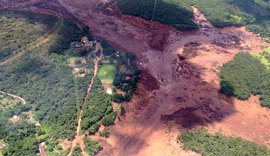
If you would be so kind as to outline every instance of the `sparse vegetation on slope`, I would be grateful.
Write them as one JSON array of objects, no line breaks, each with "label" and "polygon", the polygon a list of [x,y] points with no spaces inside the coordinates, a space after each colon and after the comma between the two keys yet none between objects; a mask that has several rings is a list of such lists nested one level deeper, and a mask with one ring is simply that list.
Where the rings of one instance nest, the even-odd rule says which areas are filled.
[{"label": "sparse vegetation on slope", "polygon": [[221,79],[221,92],[227,95],[236,97],[243,100],[247,100],[251,95],[260,95],[261,105],[266,107],[270,107],[270,78],[269,80],[270,73],[269,69],[270,65],[269,60],[269,56],[266,52],[262,55],[255,53],[241,53],[236,55],[233,61],[229,62],[230,63],[225,64],[221,71],[220,75]]},{"label": "sparse vegetation on slope", "polygon": [[101,70],[100,68],[98,76],[100,80],[101,80],[103,84],[111,85],[114,79],[116,71],[116,69],[114,65],[115,64],[104,64],[101,66]]},{"label": "sparse vegetation on slope", "polygon": [[87,153],[91,156],[95,155],[100,149],[101,148],[100,144],[95,141],[89,139],[85,137],[84,139],[85,149]]},{"label": "sparse vegetation on slope", "polygon": [[196,0],[196,5],[199,9],[213,25],[217,27],[236,26],[242,26],[246,25],[250,30],[254,32],[262,35],[268,42],[270,37],[270,12],[269,1],[265,0],[244,0],[246,1],[232,0]]},{"label": "sparse vegetation on slope", "polygon": [[119,7],[122,12],[126,14],[142,17],[149,20],[153,18],[153,20],[163,23],[168,24],[182,30],[185,29],[195,29],[196,27],[192,21],[193,14],[191,6],[195,5],[206,17],[213,25],[217,27],[236,26],[247,26],[250,30],[254,32],[262,35],[268,41],[270,41],[270,9],[268,0],[247,0],[243,1],[237,0],[157,0],[157,4],[154,12],[153,13],[155,0],[118,0]]},{"label": "sparse vegetation on slope", "polygon": [[155,4],[155,0],[118,0],[119,7],[121,11],[125,14],[137,16],[139,16],[148,20],[152,20],[160,22],[166,24],[168,24],[178,29],[183,30],[196,29],[197,27],[193,21],[192,22],[193,14],[192,10],[189,4],[191,2],[187,2],[183,0],[157,0],[156,5]]},{"label": "sparse vegetation on slope", "polygon": [[231,137],[227,137],[220,134],[216,134],[212,135],[207,132],[207,130],[199,130],[192,132],[192,131],[181,134],[176,140],[180,141],[184,143],[184,148],[187,150],[192,150],[196,152],[200,153],[204,156],[214,156],[218,155],[227,156],[256,156],[254,155],[262,156],[266,156],[270,155],[270,150],[265,147],[246,140],[239,138]]},{"label": "sparse vegetation on slope", "polygon": [[65,20],[63,25],[59,32],[58,33],[55,40],[55,43],[50,46],[49,51],[49,52],[54,53],[63,54],[72,47],[70,46],[72,42],[79,42],[83,36],[90,36],[87,38],[91,39],[90,35],[87,34],[89,33],[87,27],[83,28],[83,30],[79,28],[77,24],[73,21],[69,20]]}]

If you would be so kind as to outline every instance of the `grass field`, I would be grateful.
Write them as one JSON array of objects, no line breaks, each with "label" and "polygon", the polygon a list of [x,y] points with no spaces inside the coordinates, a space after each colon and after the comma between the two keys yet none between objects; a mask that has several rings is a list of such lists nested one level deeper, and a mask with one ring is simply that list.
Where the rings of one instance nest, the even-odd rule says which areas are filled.
[{"label": "grass field", "polygon": [[115,77],[116,72],[116,68],[114,64],[106,64],[102,65],[102,66],[98,74],[98,76],[102,83],[106,85],[112,85],[113,81]]},{"label": "grass field", "polygon": [[264,49],[264,52],[268,55],[270,55],[270,47],[268,47]]}]

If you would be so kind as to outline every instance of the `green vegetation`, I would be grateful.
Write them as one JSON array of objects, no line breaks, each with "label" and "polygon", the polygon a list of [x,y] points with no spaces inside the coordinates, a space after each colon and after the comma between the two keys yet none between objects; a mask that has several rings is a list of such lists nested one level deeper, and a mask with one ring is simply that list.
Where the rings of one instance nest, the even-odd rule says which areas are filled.
[{"label": "green vegetation", "polygon": [[125,115],[126,112],[125,109],[121,103],[120,108],[120,115]]},{"label": "green vegetation", "polygon": [[150,20],[158,21],[162,23],[168,24],[178,29],[185,30],[194,29],[198,28],[192,20],[193,16],[192,8],[191,10],[190,4],[191,2],[183,0],[157,0],[156,7],[155,4],[155,0],[118,0],[118,4],[121,11],[125,14],[133,15],[135,16],[139,16],[145,19]]},{"label": "green vegetation", "polygon": [[116,68],[117,70],[113,84],[114,85],[116,89],[120,90],[126,94],[124,94],[114,93],[112,98],[114,102],[119,103],[127,102],[131,100],[133,94],[137,89],[137,83],[139,80],[140,71],[137,66],[135,60],[136,60],[136,56],[134,54],[130,53],[121,53],[119,54],[118,54],[114,57],[117,61]]},{"label": "green vegetation", "polygon": [[138,68],[136,64],[136,57],[134,54],[126,52],[120,52],[115,50],[110,44],[103,40],[102,39],[101,44],[103,48],[103,53],[105,56],[101,66],[101,70],[99,74],[99,79],[100,77],[102,82],[102,78],[107,79],[109,76],[110,80],[113,79],[112,86],[110,86],[113,90],[112,100],[117,103],[121,103],[130,101],[134,92],[136,91],[137,87],[137,83],[139,79],[140,70]]},{"label": "green vegetation", "polygon": [[270,9],[268,0],[247,0],[243,1],[235,0],[213,0],[201,1],[197,0],[196,5],[206,17],[211,22],[217,27],[236,26],[241,26],[246,25],[252,31],[256,33],[260,34],[265,37],[266,40],[269,41],[270,33],[269,29],[270,27]]},{"label": "green vegetation", "polygon": [[[94,81],[91,92],[84,102],[84,111],[82,115],[82,120],[81,127],[82,125],[82,130],[87,131],[91,134],[95,134],[99,130],[100,124],[107,126],[113,125],[118,112],[114,112],[111,104],[113,100],[122,102],[130,100],[134,91],[135,91],[137,87],[136,84],[139,78],[139,71],[136,66],[135,61],[136,57],[129,53],[118,52],[113,48],[105,41],[101,41],[101,43],[105,57],[102,63],[100,63],[100,69],[97,77]],[[108,85],[114,89],[113,95],[109,95],[105,93],[102,85]],[[118,89],[125,93],[125,96],[116,93],[115,90]],[[118,95],[121,98],[117,99]],[[124,99],[121,101],[118,99]],[[125,78],[129,77],[129,79]]]},{"label": "green vegetation", "polygon": [[103,88],[100,80],[96,78],[92,87],[92,90],[86,100],[83,109],[84,111],[82,115],[82,121],[81,125],[83,130],[91,131],[90,132],[91,134],[95,134],[98,131],[99,125],[105,115],[110,113],[114,110],[111,109],[111,97],[103,92]]},{"label": "green vegetation", "polygon": [[20,100],[14,98],[5,93],[0,92],[0,110],[7,110],[11,108],[13,108],[17,106],[22,104]]},{"label": "green vegetation", "polygon": [[155,0],[118,0],[119,7],[121,11],[125,14],[133,15],[142,17],[149,20],[153,18],[153,20],[173,26],[179,29],[195,29],[196,27],[192,21],[193,14],[191,6],[195,5],[205,16],[213,25],[217,27],[236,26],[242,26],[246,25],[250,30],[256,33],[260,34],[265,37],[266,41],[270,41],[270,9],[268,0],[202,0],[157,0],[157,5],[155,11],[153,15],[154,3]]},{"label": "green vegetation", "polygon": [[[42,27],[42,32],[39,33],[33,30],[35,34],[41,34],[52,32],[50,41],[43,44],[36,48],[27,49],[27,53],[13,61],[0,67],[0,91],[10,93],[24,98],[27,104],[23,105],[18,101],[5,94],[0,93],[0,140],[6,143],[6,147],[2,149],[3,155],[22,156],[20,155],[35,156],[38,152],[38,145],[44,141],[46,145],[46,151],[48,155],[65,155],[66,151],[65,152],[60,145],[62,139],[72,139],[75,135],[78,116],[81,109],[83,109],[82,120],[82,129],[94,134],[99,130],[100,124],[109,125],[113,124],[117,113],[113,111],[111,104],[112,100],[112,96],[104,93],[103,87],[99,78],[95,79],[92,90],[87,98],[86,92],[94,70],[94,55],[93,51],[94,47],[88,47],[81,44],[81,36],[87,36],[91,41],[92,37],[88,33],[87,28],[80,29],[75,22],[64,20],[51,16],[45,16],[39,19],[32,13],[25,12],[21,15],[7,12],[2,13],[10,23],[15,23],[21,20],[30,25],[19,29],[29,32],[30,29]],[[110,64],[105,64],[101,70],[108,72],[109,74],[105,74],[101,71],[99,77],[101,78],[110,79],[110,84],[115,85],[115,88],[120,89],[126,93],[126,97],[131,98],[132,94],[136,89],[136,83],[139,77],[139,71],[135,63],[135,59],[134,55],[118,52],[105,41],[101,41],[106,59],[106,61],[110,60]],[[88,148],[88,153],[92,155],[97,152],[101,146],[95,142],[84,140]],[[32,36],[27,33],[19,44],[23,46],[34,41],[39,36]],[[78,67],[82,72],[82,68],[88,68],[84,72],[84,76],[79,76],[73,72]],[[55,31],[51,31],[60,20],[65,22]],[[10,119],[14,117],[20,120],[15,122]],[[12,27],[15,25],[10,24],[5,27]],[[6,45],[11,48],[14,44]],[[0,34],[1,44],[3,39]],[[80,61],[83,56],[85,61]],[[109,135],[105,131],[104,136]],[[79,150],[74,153],[80,153]],[[74,63],[71,63],[72,58]]]},{"label": "green vegetation", "polygon": [[[63,25],[56,37],[55,42],[54,44],[50,46],[49,51],[49,52],[54,53],[63,54],[68,50],[71,48],[71,43],[75,42],[79,42],[83,36],[88,36],[89,33],[87,28],[83,28],[83,30],[80,29],[74,21],[66,20],[65,20]],[[79,50],[82,51],[83,53],[83,50]]]},{"label": "green vegetation", "polygon": [[98,134],[100,134],[100,136],[107,138],[108,138],[110,134],[108,129],[106,128]]},{"label": "green vegetation", "polygon": [[113,125],[116,117],[117,116],[117,112],[112,112],[110,113],[105,115],[102,123],[105,127],[106,126]]},{"label": "green vegetation", "polygon": [[24,47],[28,44],[36,40],[36,39],[44,34],[53,27],[57,20],[57,18],[52,16],[45,15],[39,14],[31,14],[28,12],[20,11],[16,11],[0,10],[0,21],[1,25],[0,30],[0,61],[4,60],[5,59],[9,56],[14,53],[19,49]]},{"label": "green vegetation", "polygon": [[111,85],[112,84],[115,77],[116,69],[114,64],[102,64],[101,69],[99,71],[98,76],[102,83],[103,84],[107,85]]},{"label": "green vegetation", "polygon": [[101,148],[100,144],[85,137],[84,139],[85,149],[88,154],[92,156],[96,154]]},{"label": "green vegetation", "polygon": [[[22,120],[18,123],[15,125],[8,121],[4,115],[2,117],[1,115],[0,128],[0,137],[4,139],[8,146],[3,149],[3,156],[8,155],[17,156],[24,155],[35,156],[38,151],[38,141],[36,138],[35,133],[36,129],[34,125],[27,123],[27,121],[23,120]],[[5,128],[2,124],[8,124]],[[4,120],[6,121],[3,123],[3,119]]]},{"label": "green vegetation", "polygon": [[269,70],[270,68],[270,63],[267,57],[258,53],[253,52],[249,53],[249,54],[255,58],[260,61],[260,63],[264,65],[267,70]]},{"label": "green vegetation", "polygon": [[177,140],[183,142],[184,144],[184,148],[187,150],[192,150],[196,152],[200,153],[204,156],[214,156],[218,155],[227,156],[256,156],[254,155],[261,156],[269,156],[270,154],[270,150],[265,147],[246,140],[239,138],[231,137],[227,137],[220,134],[218,134],[212,135],[207,132],[207,130],[196,130],[198,131],[190,132],[186,132],[177,138]]},{"label": "green vegetation", "polygon": [[[31,49],[23,56],[15,61],[5,66],[1,66],[0,71],[0,91],[14,94],[24,98],[28,104],[25,105],[17,104],[11,107],[15,102],[6,96],[1,95],[1,108],[5,106],[4,111],[0,110],[0,140],[3,140],[8,146],[2,149],[4,155],[20,156],[23,155],[35,156],[38,152],[38,144],[45,141],[47,149],[46,151],[48,155],[64,155],[62,149],[59,145],[59,141],[65,139],[70,139],[74,137],[76,129],[78,110],[81,106],[84,99],[91,74],[91,70],[85,77],[77,77],[72,74],[72,70],[69,65],[69,61],[71,52],[67,52],[70,42],[76,41],[80,41],[79,36],[86,33],[86,30],[82,30],[75,24],[65,19],[64,26],[59,28],[59,32],[66,34],[71,38],[66,37],[65,41],[57,34],[53,34],[53,40],[37,48]],[[23,14],[6,11],[2,13],[9,23],[17,23],[22,21],[22,25],[18,24],[16,27],[24,32],[32,32],[39,35],[47,32],[51,30],[57,22],[57,18],[53,16],[42,15],[25,12]],[[3,43],[10,38],[18,38],[18,44],[24,45],[34,41],[37,36],[31,36],[31,34],[18,36],[10,36],[4,39],[0,37],[0,42]],[[51,53],[55,51],[47,51],[51,48],[65,43],[65,48],[60,46],[56,52],[60,54]],[[20,120],[13,124],[10,119],[14,115],[19,116]],[[5,29],[12,30],[15,24],[5,25]],[[88,67],[93,68],[90,57]],[[4,44],[12,48],[13,44]],[[43,31],[39,33],[35,29]],[[76,34],[72,34],[73,29]],[[29,25],[24,27],[25,23]]]},{"label": "green vegetation", "polygon": [[72,154],[72,156],[82,156],[81,152],[82,152],[80,147],[77,145],[77,147],[76,145]]},{"label": "green vegetation", "polygon": [[225,94],[230,96],[234,96],[242,100],[246,100],[252,95],[260,95],[261,105],[266,107],[270,107],[270,78],[269,80],[270,73],[269,68],[270,70],[269,56],[267,53],[261,54],[263,55],[252,53],[240,53],[235,56],[234,60],[224,65],[222,69],[220,74],[221,80],[221,92]]},{"label": "green vegetation", "polygon": [[270,55],[270,47],[268,47],[264,49],[264,52],[268,55]]}]

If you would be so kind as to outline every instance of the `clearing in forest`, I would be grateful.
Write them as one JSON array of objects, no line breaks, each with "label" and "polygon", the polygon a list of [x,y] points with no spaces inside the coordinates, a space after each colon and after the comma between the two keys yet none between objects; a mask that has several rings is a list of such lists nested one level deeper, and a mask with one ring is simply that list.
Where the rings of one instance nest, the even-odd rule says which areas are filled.
[{"label": "clearing in forest", "polygon": [[102,66],[98,74],[99,79],[101,80],[102,84],[108,85],[112,85],[114,78],[115,78],[116,68],[114,64],[106,64],[102,65]]}]

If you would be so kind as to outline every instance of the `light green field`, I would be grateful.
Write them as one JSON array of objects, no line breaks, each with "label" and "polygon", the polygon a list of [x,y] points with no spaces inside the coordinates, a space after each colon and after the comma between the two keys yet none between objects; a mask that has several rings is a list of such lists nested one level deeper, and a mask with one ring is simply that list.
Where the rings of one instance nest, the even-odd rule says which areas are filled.
[{"label": "light green field", "polygon": [[113,64],[104,64],[99,71],[98,76],[102,83],[106,85],[110,85],[112,84],[115,77],[116,69],[115,65]]},{"label": "light green field", "polygon": [[270,55],[270,47],[268,47],[264,49],[264,52],[268,55]]},{"label": "light green field", "polygon": [[268,69],[269,71],[270,67],[270,63],[268,59],[264,56],[258,53],[253,52],[251,53],[250,54],[250,55],[257,59],[264,65],[265,65],[266,69]]}]

